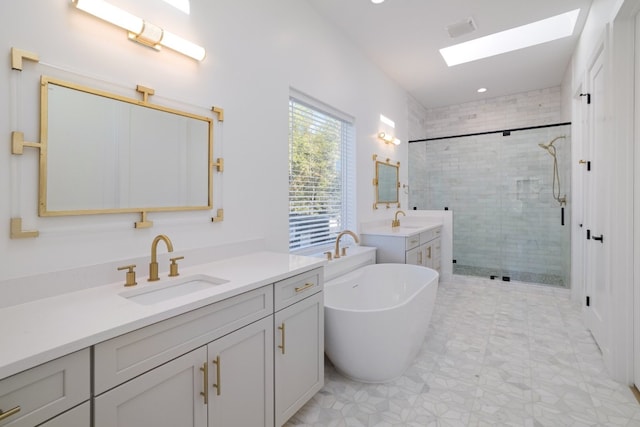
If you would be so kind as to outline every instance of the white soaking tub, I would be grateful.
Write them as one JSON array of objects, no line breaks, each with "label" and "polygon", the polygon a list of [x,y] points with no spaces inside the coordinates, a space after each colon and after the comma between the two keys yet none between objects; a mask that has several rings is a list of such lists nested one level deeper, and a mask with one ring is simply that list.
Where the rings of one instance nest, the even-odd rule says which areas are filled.
[{"label": "white soaking tub", "polygon": [[414,360],[424,340],[434,307],[437,292],[439,276],[435,270],[420,266],[405,264],[375,264],[362,267],[325,283],[325,352],[338,371],[346,376],[358,381],[374,383],[390,381],[400,376]]}]

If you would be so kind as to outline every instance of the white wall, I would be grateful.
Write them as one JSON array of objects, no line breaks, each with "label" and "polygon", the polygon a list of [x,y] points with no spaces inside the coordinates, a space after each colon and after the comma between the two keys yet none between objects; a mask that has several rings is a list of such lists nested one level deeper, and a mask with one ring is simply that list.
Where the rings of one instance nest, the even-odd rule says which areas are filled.
[{"label": "white wall", "polygon": [[[211,212],[153,213],[148,216],[156,225],[149,229],[133,229],[139,215],[127,214],[48,218],[37,218],[36,155],[32,148],[24,157],[12,156],[8,148],[0,151],[0,292],[9,279],[148,255],[152,238],[161,232],[170,236],[177,252],[256,239],[263,241],[266,249],[288,251],[288,96],[290,86],[355,117],[357,137],[357,222],[393,213],[372,211],[373,195],[373,153],[406,162],[406,143],[395,149],[380,143],[375,137],[379,129],[378,117],[382,113],[396,121],[396,135],[407,142],[406,94],[373,65],[349,42],[304,2],[293,0],[270,2],[258,0],[192,0],[190,17],[161,2],[150,0],[110,0],[110,2],[206,47],[208,56],[200,63],[170,51],[158,52],[127,40],[125,32],[74,9],[69,0],[3,2],[0,18],[0,50],[5,51],[0,69],[0,131],[9,146],[9,135],[17,123],[12,83],[23,74],[10,70],[9,53],[11,46],[39,53],[41,62],[129,87],[139,84],[156,89],[156,95],[206,108],[215,105],[225,109],[225,120],[215,142],[223,145],[225,163],[221,205],[226,219],[221,223],[210,223]],[[40,237],[33,239],[9,239],[9,225],[11,216],[23,217],[26,229],[39,229]],[[25,108],[39,102],[32,96],[17,103]],[[401,179],[406,180],[406,168],[401,166]],[[27,140],[37,140],[39,135],[25,135]],[[36,66],[25,62],[25,68]]]}]

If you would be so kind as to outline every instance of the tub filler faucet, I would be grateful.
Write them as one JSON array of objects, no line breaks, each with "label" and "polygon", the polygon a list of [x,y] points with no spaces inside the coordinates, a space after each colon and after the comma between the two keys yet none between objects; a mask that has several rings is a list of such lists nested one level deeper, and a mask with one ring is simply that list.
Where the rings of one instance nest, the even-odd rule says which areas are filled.
[{"label": "tub filler faucet", "polygon": [[[338,235],[336,239],[335,246],[335,251],[333,257],[335,259],[340,258],[341,254],[340,251],[340,247],[339,245],[341,237],[346,234],[350,235],[354,240],[356,244],[359,244],[359,240],[357,234],[349,230],[345,230],[338,234]],[[342,256],[346,256],[346,248],[342,248]]]}]

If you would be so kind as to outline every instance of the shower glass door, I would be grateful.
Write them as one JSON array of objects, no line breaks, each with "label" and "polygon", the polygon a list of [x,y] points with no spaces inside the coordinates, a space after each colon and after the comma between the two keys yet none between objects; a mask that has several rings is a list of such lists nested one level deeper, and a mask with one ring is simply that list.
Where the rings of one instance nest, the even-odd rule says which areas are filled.
[{"label": "shower glass door", "polygon": [[[522,131],[514,131],[507,135],[501,133],[443,139],[410,144],[409,167],[410,193],[409,205],[418,209],[433,210],[449,209],[453,211],[454,226],[453,241],[454,274],[473,275],[503,280],[513,280],[567,287],[569,282],[570,238],[569,232],[570,182],[570,127],[566,125]],[[554,177],[554,151],[559,173]],[[557,136],[565,136],[554,141],[551,151],[547,145]],[[565,196],[566,204],[558,202]]]}]

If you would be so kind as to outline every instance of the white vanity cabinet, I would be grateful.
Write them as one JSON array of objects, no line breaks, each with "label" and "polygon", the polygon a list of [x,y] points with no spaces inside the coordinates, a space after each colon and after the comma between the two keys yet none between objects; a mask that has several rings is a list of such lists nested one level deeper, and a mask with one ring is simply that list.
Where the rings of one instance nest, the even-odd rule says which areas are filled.
[{"label": "white vanity cabinet", "polygon": [[[0,426],[15,427],[31,427],[45,422],[90,399],[90,350],[85,349],[48,362],[4,379],[0,380]],[[88,416],[82,423],[77,425],[91,425]]]},{"label": "white vanity cabinet", "polygon": [[394,235],[393,231],[385,233],[361,233],[362,244],[368,246],[375,246],[377,249],[377,263],[402,263],[420,265],[432,268],[440,272],[441,266],[441,226],[437,226],[424,231],[416,231],[415,233]]},{"label": "white vanity cabinet", "polygon": [[275,424],[280,427],[293,415],[316,393],[321,389],[324,383],[324,302],[322,289],[323,283],[323,269],[318,269],[274,284],[276,312],[274,316],[275,384]]},{"label": "white vanity cabinet", "polygon": [[[227,426],[230,419],[248,419],[247,424],[242,423],[237,425],[273,426],[273,352],[273,289],[269,285],[175,317],[129,333],[94,346],[94,372],[95,390],[94,417],[95,427],[116,427]],[[254,420],[261,420],[263,424],[256,424]]]}]

